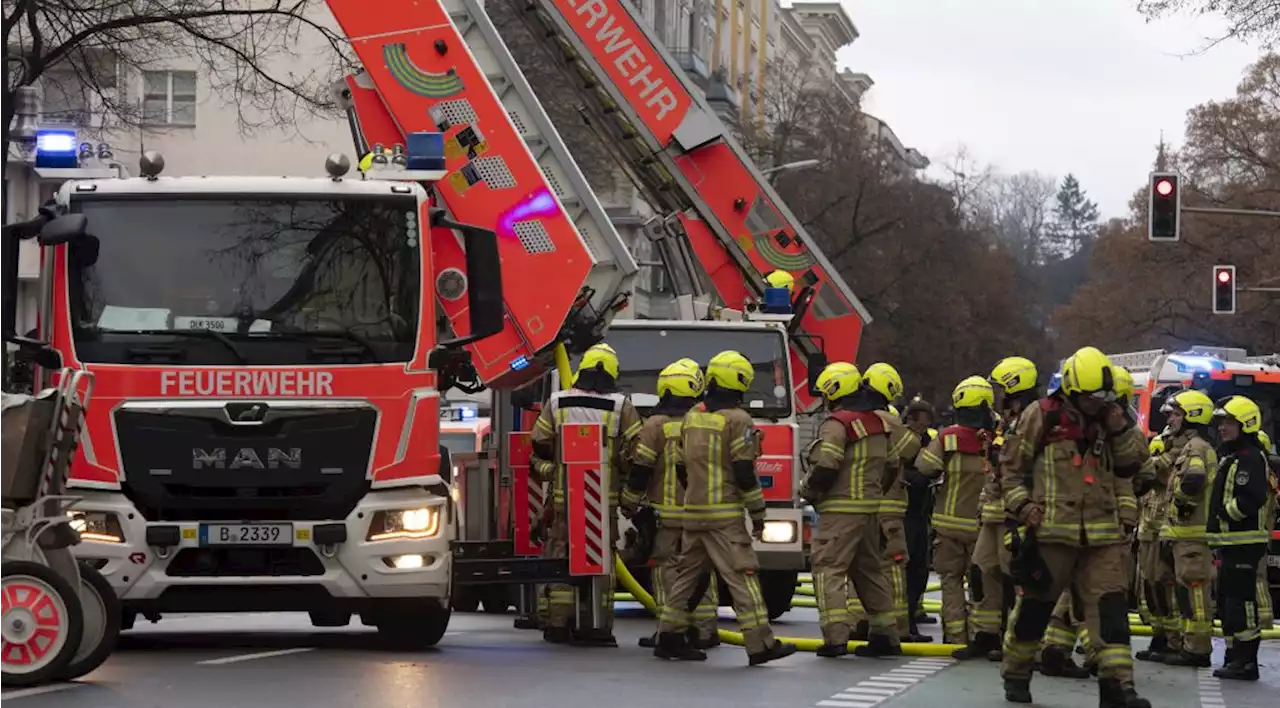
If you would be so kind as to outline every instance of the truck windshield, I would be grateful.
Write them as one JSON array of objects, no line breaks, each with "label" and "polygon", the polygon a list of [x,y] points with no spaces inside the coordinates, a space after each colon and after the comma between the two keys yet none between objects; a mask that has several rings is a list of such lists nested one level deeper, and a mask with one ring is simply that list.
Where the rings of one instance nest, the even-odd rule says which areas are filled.
[{"label": "truck windshield", "polygon": [[711,357],[724,350],[737,350],[751,361],[756,371],[752,386],[745,397],[747,407],[755,417],[776,419],[790,416],[793,410],[790,385],[789,358],[785,339],[780,332],[762,329],[742,330],[714,327],[689,328],[641,327],[611,327],[605,341],[618,352],[620,363],[619,388],[631,395],[633,403],[644,414],[657,402],[656,387],[657,376],[661,370],[679,358],[692,358],[704,367]]},{"label": "truck windshield", "polygon": [[[291,196],[230,198],[220,195],[215,198],[94,198],[73,200],[73,210],[85,214],[98,251],[92,257],[71,257],[69,289],[76,350],[82,361],[149,364],[159,352],[168,363],[261,365],[409,361],[414,353],[419,316],[420,266],[417,200],[411,196],[316,198]],[[191,336],[193,331],[210,332],[225,336]]]}]

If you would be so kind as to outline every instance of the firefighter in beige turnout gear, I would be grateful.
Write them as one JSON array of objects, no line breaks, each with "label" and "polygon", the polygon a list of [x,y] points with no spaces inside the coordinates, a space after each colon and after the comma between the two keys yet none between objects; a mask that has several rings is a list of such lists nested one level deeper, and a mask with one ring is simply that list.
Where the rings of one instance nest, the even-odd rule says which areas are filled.
[{"label": "firefighter in beige turnout gear", "polygon": [[1006,701],[1031,703],[1030,683],[1036,654],[1057,600],[1068,587],[1081,600],[1090,635],[1097,643],[1100,708],[1150,708],[1151,704],[1134,690],[1129,630],[1126,563],[1129,557],[1118,507],[1117,479],[1135,476],[1148,454],[1145,438],[1115,401],[1113,367],[1105,355],[1088,346],[1076,352],[1063,363],[1061,389],[1025,410],[1005,444],[1001,458],[1002,485],[1007,510],[1026,526],[1025,536],[1037,543],[1024,542],[1019,552],[1038,546],[1037,563],[1045,570],[1040,583],[1024,585],[1010,616],[1004,643],[1002,669]]},{"label": "firefighter in beige turnout gear", "polygon": [[[553,393],[536,420],[531,436],[533,451],[531,470],[537,482],[551,482],[553,513],[544,553],[544,557],[565,558],[568,552],[568,522],[565,503],[566,485],[565,470],[558,462],[558,442],[562,424],[599,424],[603,426],[606,458],[610,465],[610,538],[617,538],[616,515],[618,495],[632,443],[644,423],[626,395],[616,391],[619,364],[616,352],[606,344],[596,344],[584,353],[570,389]],[[549,604],[544,640],[554,643],[574,643],[592,646],[617,646],[613,631],[612,566],[608,570],[609,591],[601,594],[604,629],[589,629],[591,610],[587,601],[579,602],[574,587],[567,584],[552,584],[548,586]],[[574,628],[575,608],[578,622]]]},{"label": "firefighter in beige turnout gear", "polygon": [[[754,464],[761,454],[759,434],[749,413],[742,408],[744,394],[749,390],[756,373],[751,361],[736,351],[723,351],[711,359],[706,368],[707,389],[703,403],[688,413],[682,422],[682,445],[688,483],[684,491],[682,552],[672,574],[669,593],[660,612],[655,657],[667,659],[704,660],[707,655],[689,644],[687,631],[691,623],[687,607],[708,564],[713,566],[730,591],[751,666],[792,655],[797,647],[777,641],[773,634],[756,572],[759,564],[751,541],[764,531],[765,504]],[[744,512],[749,516],[752,529],[748,534]]]},{"label": "firefighter in beige turnout gear", "polygon": [[1172,542],[1160,541],[1160,532],[1168,513],[1170,476],[1175,459],[1175,452],[1167,450],[1168,440],[1173,437],[1170,430],[1153,438],[1149,445],[1153,473],[1143,489],[1141,519],[1138,533],[1139,543],[1139,570],[1142,594],[1153,630],[1152,640],[1148,648],[1134,653],[1137,660],[1162,662],[1166,655],[1176,655],[1181,653],[1183,624],[1175,594],[1176,578],[1172,561]]},{"label": "firefighter in beige turnout gear", "polygon": [[1168,542],[1177,583],[1175,590],[1177,603],[1183,622],[1182,649],[1179,653],[1162,655],[1165,665],[1205,667],[1211,666],[1213,608],[1211,588],[1215,573],[1212,554],[1206,536],[1206,523],[1209,517],[1209,499],[1218,463],[1216,450],[1209,441],[1208,428],[1212,421],[1214,406],[1212,399],[1202,391],[1188,390],[1173,395],[1163,409],[1168,415],[1173,437],[1169,447],[1176,455],[1169,487],[1167,514],[1160,532],[1160,540]]},{"label": "firefighter in beige turnout gear", "polygon": [[944,428],[916,458],[915,471],[933,480],[944,475],[944,481],[936,496],[932,524],[935,532],[934,551],[934,569],[941,576],[944,641],[951,644],[969,644],[969,614],[964,587],[979,532],[979,498],[986,481],[989,467],[988,450],[995,426],[993,410],[994,394],[991,384],[979,376],[972,376],[960,382],[951,395],[957,424]]},{"label": "firefighter in beige turnout gear", "polygon": [[[695,406],[705,387],[704,376],[697,362],[686,358],[675,362],[662,370],[657,379],[658,403],[647,418],[635,442],[630,475],[621,497],[621,512],[629,518],[635,516],[643,497],[656,515],[657,532],[653,544],[652,584],[656,605],[664,606],[671,589],[672,572],[679,560],[683,533],[683,500],[687,477],[681,444],[684,416]],[[717,621],[718,598],[716,577],[708,571],[707,586],[694,610],[692,643],[702,650],[719,644]],[[656,636],[643,638],[641,646],[654,647]]]},{"label": "firefighter in beige turnout gear", "polygon": [[832,658],[846,654],[851,631],[848,604],[850,583],[867,612],[870,631],[868,643],[853,650],[857,656],[886,656],[900,653],[893,595],[881,561],[886,551],[879,517],[887,465],[912,460],[918,452],[921,440],[887,411],[888,402],[902,393],[902,382],[896,371],[887,365],[873,365],[865,379],[853,364],[838,362],[829,365],[818,377],[817,385],[832,411],[829,418],[819,427],[818,438],[808,450],[809,471],[799,494],[815,505],[820,517],[812,539],[812,562],[815,590],[824,642],[817,655]]}]

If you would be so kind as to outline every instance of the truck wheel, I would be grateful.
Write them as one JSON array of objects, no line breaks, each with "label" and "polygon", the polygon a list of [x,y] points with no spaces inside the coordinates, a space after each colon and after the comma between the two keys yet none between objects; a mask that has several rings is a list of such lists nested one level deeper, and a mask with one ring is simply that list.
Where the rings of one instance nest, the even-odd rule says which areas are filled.
[{"label": "truck wheel", "polygon": [[379,634],[390,648],[405,650],[419,650],[435,646],[446,633],[452,611],[432,600],[426,600],[414,605],[407,605],[378,616],[376,626]]},{"label": "truck wheel", "polygon": [[762,571],[759,576],[762,594],[764,599],[769,619],[774,620],[790,610],[792,605],[792,599],[795,593],[798,571]]},{"label": "truck wheel", "polygon": [[480,607],[480,593],[473,587],[461,587],[454,590],[450,604],[452,609],[460,612],[473,613],[478,611]]},{"label": "truck wheel", "polygon": [[71,662],[59,676],[60,680],[70,680],[82,677],[102,665],[113,651],[116,645],[121,631],[123,615],[119,599],[108,581],[95,568],[81,562],[80,567],[81,588],[79,596],[84,617],[82,637]]},{"label": "truck wheel", "polygon": [[83,614],[77,593],[65,579],[46,566],[27,561],[6,561],[3,566],[0,588],[4,604],[0,612],[0,630],[3,636],[3,646],[0,654],[3,658],[2,680],[6,688],[28,687],[55,680],[67,667],[74,657],[83,631]]},{"label": "truck wheel", "polygon": [[505,614],[512,605],[510,587],[500,585],[487,588],[481,600],[484,612],[488,614],[498,615]]}]

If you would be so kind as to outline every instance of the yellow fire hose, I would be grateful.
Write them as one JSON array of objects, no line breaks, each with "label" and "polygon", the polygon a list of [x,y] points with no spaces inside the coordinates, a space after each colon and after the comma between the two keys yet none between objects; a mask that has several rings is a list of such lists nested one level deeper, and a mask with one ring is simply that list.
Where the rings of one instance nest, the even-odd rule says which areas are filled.
[{"label": "yellow fire hose", "polygon": [[[632,575],[621,560],[615,553],[614,564],[617,577],[623,587],[652,614],[657,617],[658,609],[653,598]],[[961,645],[903,643],[901,647],[904,655],[911,656],[950,656]],[[567,350],[562,342],[555,347],[555,360],[562,388],[568,388],[573,377]],[[778,637],[779,640],[796,645],[798,649],[805,651],[815,651],[823,645],[823,639]],[[742,633],[719,629],[719,638],[726,643],[742,646],[744,642]],[[866,642],[849,642],[850,650]]]}]

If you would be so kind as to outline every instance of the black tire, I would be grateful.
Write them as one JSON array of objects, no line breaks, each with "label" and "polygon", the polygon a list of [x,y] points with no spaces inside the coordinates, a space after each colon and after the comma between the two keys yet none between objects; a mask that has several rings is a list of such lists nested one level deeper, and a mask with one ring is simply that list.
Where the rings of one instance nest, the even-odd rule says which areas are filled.
[{"label": "black tire", "polygon": [[450,603],[453,610],[468,613],[476,613],[480,608],[480,592],[473,586],[469,587],[459,587],[455,588]]},{"label": "black tire", "polygon": [[376,625],[379,635],[390,648],[405,650],[419,650],[432,647],[439,643],[447,630],[452,611],[430,599],[413,605],[406,605],[379,616]]},{"label": "black tire", "polygon": [[481,600],[484,613],[495,615],[499,615],[506,614],[513,604],[511,598],[510,586],[498,585],[486,589]]},{"label": "black tire", "polygon": [[[68,582],[49,567],[28,561],[5,561],[0,578],[5,596],[9,595],[11,585],[15,585],[24,579],[41,585],[41,591],[53,596],[52,600],[62,606],[58,609],[65,619],[59,623],[54,641],[58,645],[50,650],[51,656],[34,669],[23,671],[10,671],[10,662],[4,662],[2,674],[3,684],[6,688],[19,688],[33,686],[56,680],[74,658],[83,630],[83,614],[77,593]],[[21,609],[11,606],[3,620],[6,630],[11,619],[8,615]]]},{"label": "black tire", "polygon": [[790,610],[798,578],[798,571],[775,571],[760,571],[759,576],[761,589],[770,621],[776,619]]},{"label": "black tire", "polygon": [[71,662],[59,676],[60,680],[72,680],[86,675],[101,666],[115,649],[122,627],[123,613],[119,599],[109,582],[96,569],[82,562],[80,566],[81,584],[80,600],[84,617],[83,630],[80,643]]}]

